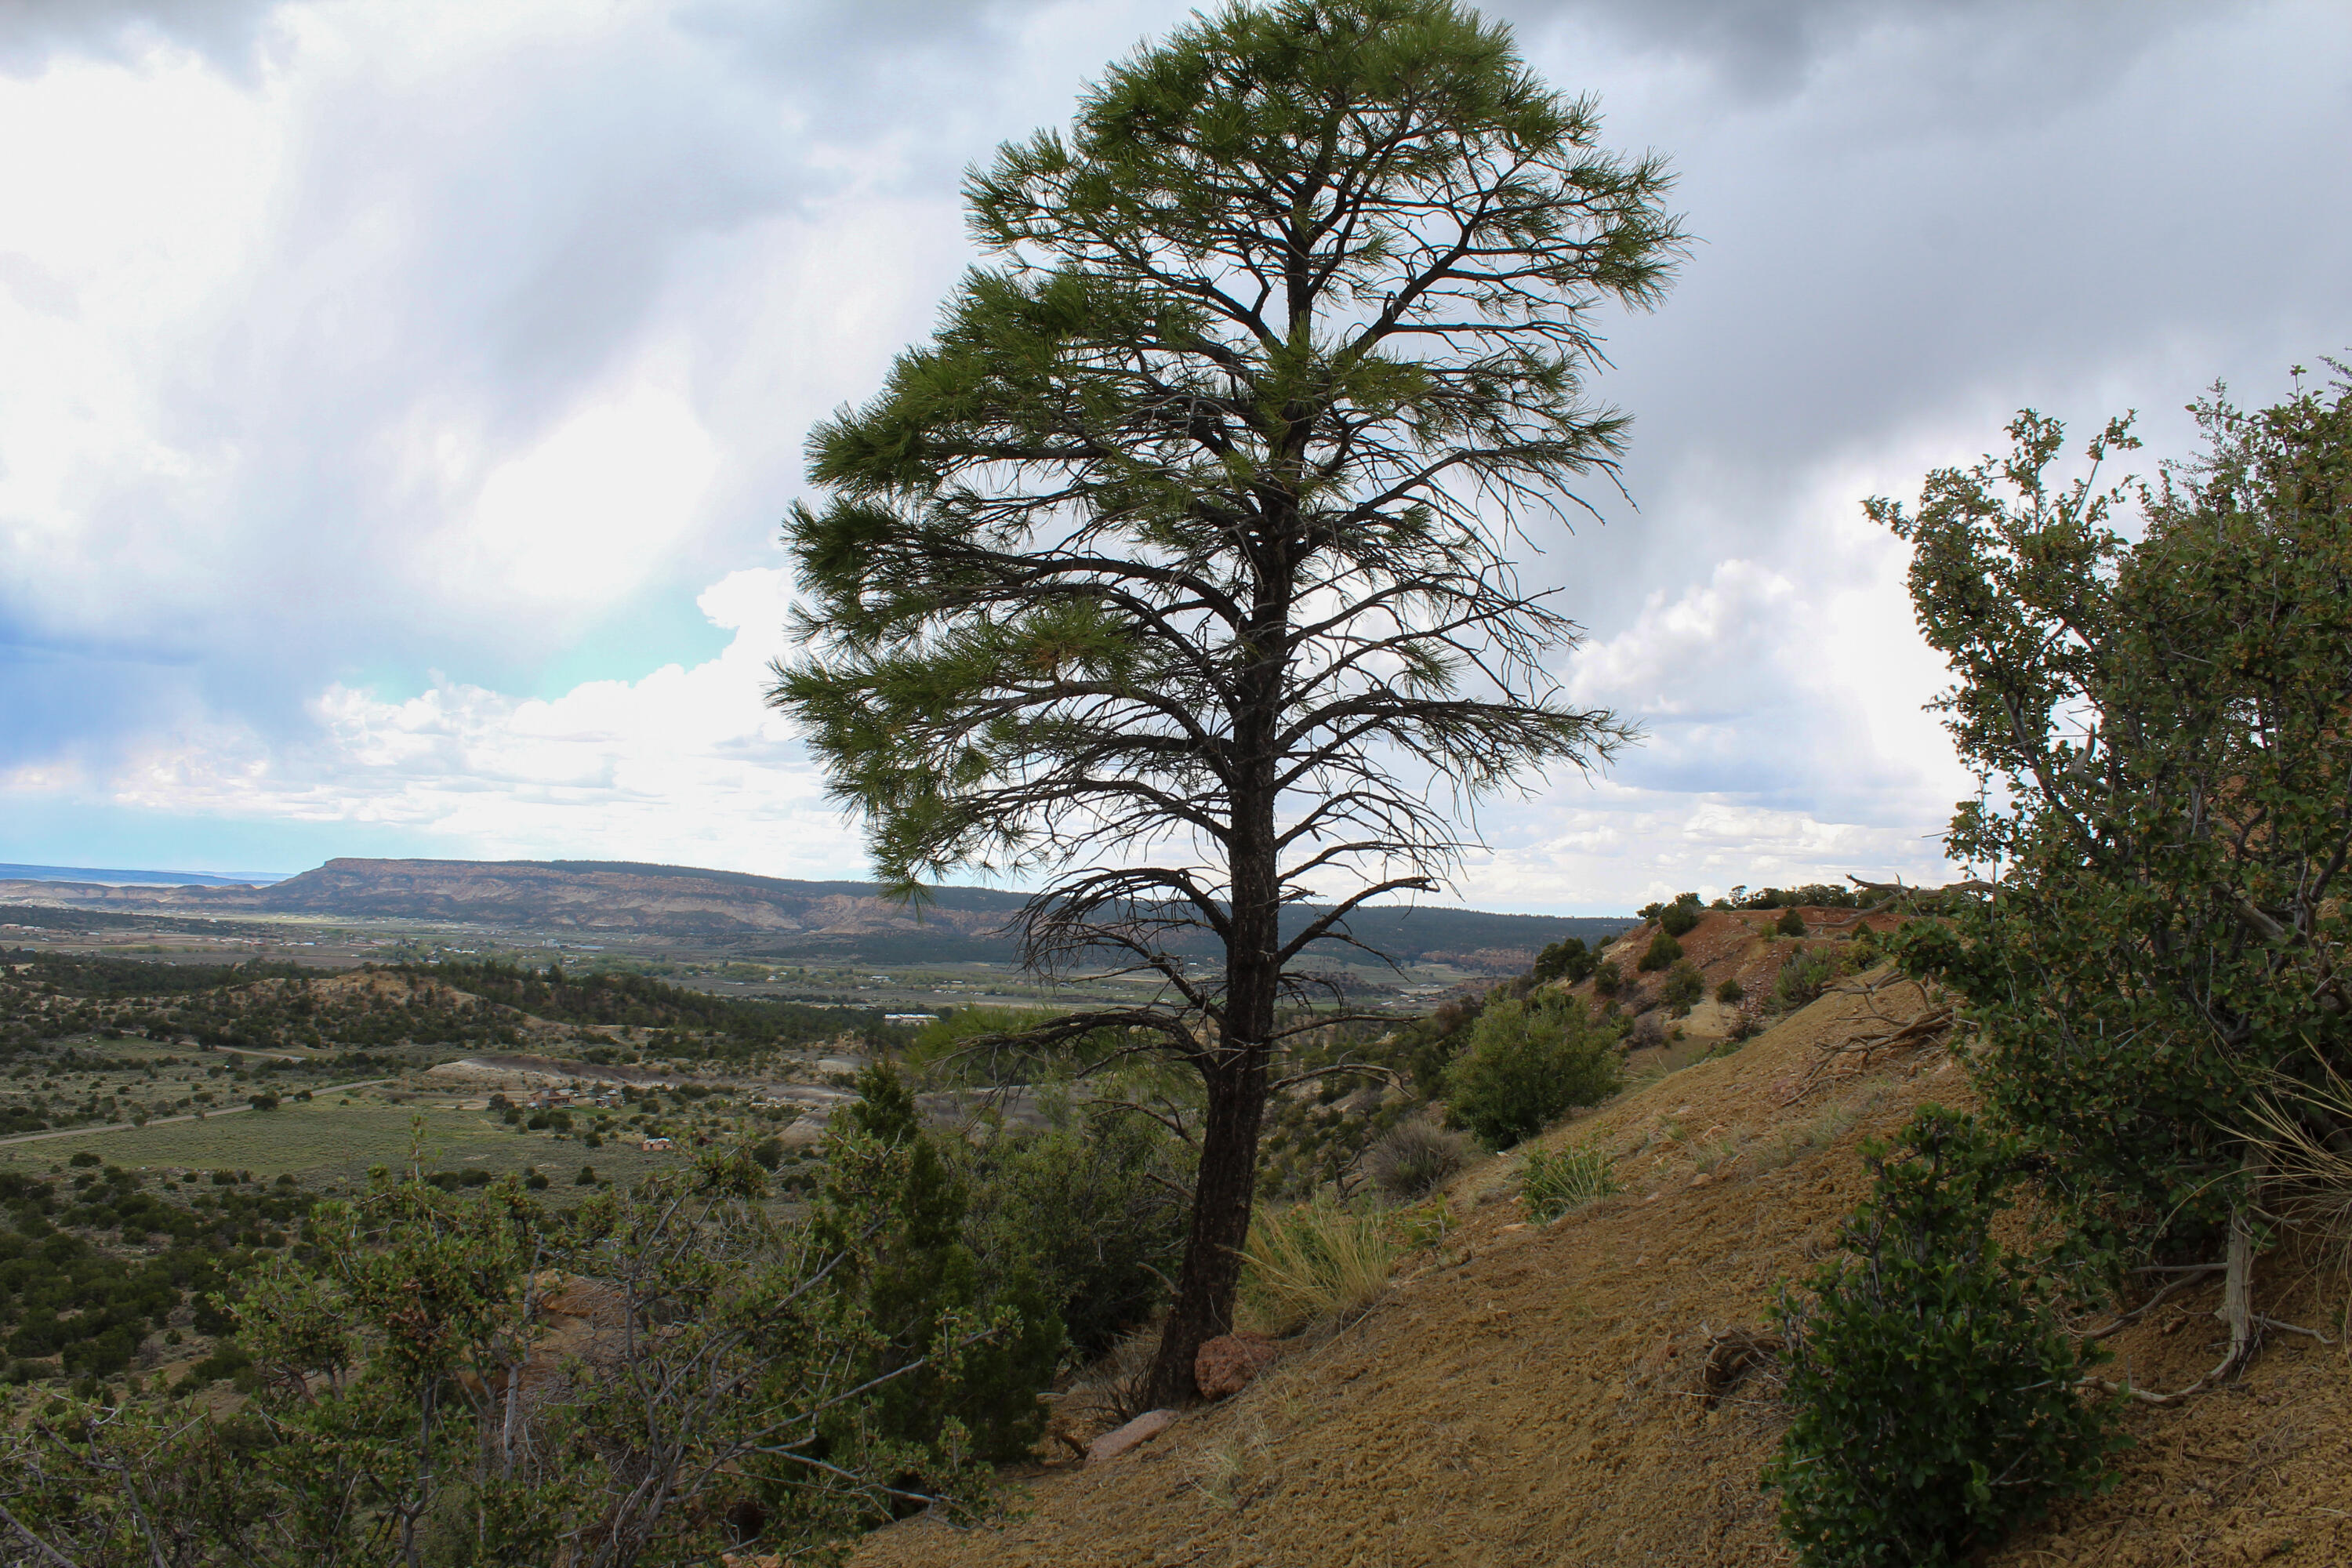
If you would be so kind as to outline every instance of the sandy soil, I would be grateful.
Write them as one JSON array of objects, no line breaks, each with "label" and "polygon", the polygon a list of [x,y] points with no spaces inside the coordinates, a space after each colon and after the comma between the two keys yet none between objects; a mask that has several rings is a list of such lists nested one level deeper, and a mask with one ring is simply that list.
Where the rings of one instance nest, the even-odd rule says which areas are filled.
[{"label": "sandy soil", "polygon": [[[1549,1226],[1526,1225],[1506,1157],[1456,1182],[1460,1228],[1404,1267],[1384,1302],[1343,1332],[1294,1342],[1284,1360],[1236,1399],[1189,1412],[1160,1439],[1094,1470],[1044,1464],[1019,1480],[1020,1512],[969,1531],[919,1519],[868,1537],[853,1561],[867,1568],[962,1563],[1019,1568],[1588,1564],[1770,1564],[1789,1562],[1756,1478],[1784,1422],[1770,1373],[1752,1374],[1712,1410],[1701,1401],[1696,1365],[1710,1333],[1729,1325],[1759,1326],[1774,1289],[1833,1247],[1839,1221],[1867,1188],[1856,1142],[1893,1129],[1922,1100],[1967,1101],[1961,1071],[1941,1049],[1838,1059],[1835,1071],[1811,1073],[1825,1053],[1918,1009],[1916,990],[1889,985],[1874,996],[1834,993],[1738,1051],[1675,1071],[1549,1137],[1596,1140],[1615,1152],[1623,1193]],[[1990,1561],[2004,1565],[2352,1562],[2352,1366],[2340,1348],[2281,1334],[2240,1385],[2176,1410],[2137,1409],[2116,1489],[2032,1529]],[[2114,1342],[2134,1375],[2151,1386],[2178,1386],[2216,1360],[2218,1283],[2165,1306]],[[2258,1286],[2270,1314],[2334,1332],[2347,1295],[2343,1276],[2289,1248],[2268,1259]]]}]

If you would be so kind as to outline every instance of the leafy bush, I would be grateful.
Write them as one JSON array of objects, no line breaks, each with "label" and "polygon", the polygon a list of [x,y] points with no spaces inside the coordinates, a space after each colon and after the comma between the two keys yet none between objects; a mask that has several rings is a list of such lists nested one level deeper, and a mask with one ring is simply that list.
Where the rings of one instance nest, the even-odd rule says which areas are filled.
[{"label": "leafy bush", "polygon": [[977,1145],[946,1146],[969,1194],[962,1236],[976,1256],[982,1291],[1002,1292],[1033,1286],[1058,1316],[1073,1348],[1090,1358],[1108,1350],[1122,1332],[1149,1319],[1165,1300],[1164,1279],[1178,1272],[1188,1229],[1194,1154],[1191,1145],[1150,1116],[1116,1106],[1091,1107],[1079,1123],[1038,1132],[1004,1131]]},{"label": "leafy bush", "polygon": [[1695,964],[1683,960],[1675,963],[1668,974],[1660,994],[1661,998],[1675,1017],[1685,1016],[1705,994],[1704,976]]},{"label": "leafy bush", "polygon": [[1801,1007],[1817,998],[1833,976],[1833,967],[1826,956],[1801,952],[1791,955],[1776,976],[1771,1000],[1775,1009],[1788,1011]]},{"label": "leafy bush", "polygon": [[1531,971],[1531,977],[1540,984],[1562,978],[1572,984],[1590,977],[1599,963],[1598,954],[1577,937],[1568,937],[1548,946],[1538,955]]},{"label": "leafy bush", "polygon": [[2019,1146],[1960,1114],[1933,1107],[1920,1110],[1894,1145],[1865,1144],[1874,1191],[1844,1226],[1846,1257],[1825,1266],[1809,1280],[1811,1300],[1783,1295],[1775,1312],[1786,1340],[1787,1398],[1795,1415],[1764,1480],[1780,1492],[1780,1528],[1806,1568],[1954,1564],[2038,1514],[2051,1499],[2097,1490],[2112,1438],[2113,1404],[2085,1399],[2078,1385],[2096,1356],[2061,1331],[2042,1261],[2010,1251],[1989,1235],[2019,1168]]},{"label": "leafy bush", "polygon": [[1385,1289],[1398,1252],[1380,1216],[1352,1213],[1324,1198],[1282,1211],[1261,1211],[1255,1219],[1244,1248],[1240,1295],[1249,1312],[1266,1331],[1283,1335],[1317,1321],[1346,1321],[1368,1309]]},{"label": "leafy bush", "polygon": [[761,1140],[751,1148],[751,1157],[762,1169],[772,1173],[777,1170],[782,1160],[784,1147],[780,1138],[772,1136]]},{"label": "leafy bush", "polygon": [[1469,1046],[1448,1071],[1449,1115],[1454,1124],[1468,1128],[1493,1148],[1508,1147],[1538,1131],[1574,1107],[1597,1103],[1617,1089],[1622,1080],[1615,1030],[1592,1016],[1579,999],[1555,994],[1529,1000],[1515,999],[1491,1004],[1472,1029]]},{"label": "leafy bush", "polygon": [[1802,937],[1807,934],[1807,926],[1798,909],[1792,906],[1786,909],[1774,926],[1775,933],[1785,936]]},{"label": "leafy bush", "polygon": [[1727,978],[1716,989],[1715,999],[1717,1003],[1726,1005],[1733,1005],[1744,1000],[1746,993],[1737,978]]},{"label": "leafy bush", "polygon": [[1570,1143],[1554,1153],[1536,1149],[1528,1152],[1523,1166],[1522,1200],[1531,1216],[1548,1222],[1618,1190],[1610,1156],[1598,1147]]},{"label": "leafy bush", "polygon": [[[867,1376],[892,1379],[878,1391],[867,1418],[881,1436],[914,1443],[934,1442],[950,1419],[963,1425],[975,1456],[991,1460],[1018,1458],[1041,1434],[1044,1414],[1034,1396],[1050,1384],[1065,1344],[1064,1328],[1035,1270],[1015,1255],[992,1278],[965,1239],[970,1188],[923,1127],[913,1096],[890,1068],[877,1063],[856,1076],[859,1098],[829,1121],[825,1148],[827,1173],[814,1228],[821,1243],[847,1256],[866,1248],[866,1261],[843,1285],[857,1299],[877,1338],[866,1359]],[[951,1376],[947,1352],[968,1320],[990,1314],[1006,1321],[1006,1330],[987,1345],[965,1351]]]},{"label": "leafy bush", "polygon": [[1431,1013],[1408,1026],[1400,1042],[1414,1082],[1425,1098],[1433,1098],[1443,1093],[1446,1069],[1464,1047],[1468,1031],[1485,1007],[1485,996],[1442,1004]]},{"label": "leafy bush", "polygon": [[1699,922],[1699,914],[1696,903],[1677,902],[1663,909],[1658,918],[1660,927],[1665,934],[1677,938],[1692,930]]},{"label": "leafy bush", "polygon": [[1637,972],[1645,973],[1667,968],[1683,958],[1683,950],[1674,936],[1662,930],[1655,934],[1637,963]]},{"label": "leafy bush", "polygon": [[1418,1119],[1402,1123],[1382,1138],[1369,1152],[1365,1163],[1373,1182],[1392,1198],[1411,1202],[1423,1196],[1463,1169],[1466,1152],[1463,1140],[1456,1134]]},{"label": "leafy bush", "polygon": [[1623,984],[1622,970],[1615,961],[1605,961],[1597,965],[1593,977],[1594,992],[1602,998],[1613,998],[1620,993]]}]

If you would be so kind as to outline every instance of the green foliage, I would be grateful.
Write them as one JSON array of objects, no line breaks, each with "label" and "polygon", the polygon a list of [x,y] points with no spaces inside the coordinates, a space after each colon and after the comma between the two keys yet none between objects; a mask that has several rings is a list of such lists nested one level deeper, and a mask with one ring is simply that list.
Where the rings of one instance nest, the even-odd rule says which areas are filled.
[{"label": "green foliage", "polygon": [[1807,925],[1798,908],[1790,905],[1774,924],[1773,930],[1779,935],[1802,938],[1807,934]]},{"label": "green foliage", "polygon": [[1466,1043],[1469,1031],[1487,1004],[1487,997],[1482,995],[1443,1004],[1400,1032],[1399,1042],[1407,1058],[1413,1081],[1423,1098],[1435,1098],[1444,1092],[1446,1070]]},{"label": "green foliage", "polygon": [[1724,980],[1716,989],[1715,999],[1717,1003],[1726,1005],[1733,1005],[1744,1000],[1746,994],[1744,987],[1735,976]]},{"label": "green foliage", "polygon": [[[1023,1332],[1011,1312],[926,1308],[929,1358],[891,1364],[929,1383],[937,1414],[919,1434],[869,1380],[902,1342],[874,1313],[913,1279],[906,1243],[937,1217],[936,1195],[914,1177],[911,1149],[856,1131],[838,1141],[834,1181],[809,1224],[779,1225],[765,1211],[762,1172],[741,1153],[714,1153],[629,1195],[606,1189],[567,1212],[542,1211],[514,1181],[457,1194],[419,1180],[382,1177],[358,1203],[321,1205],[305,1256],[271,1258],[241,1278],[237,1343],[202,1362],[191,1382],[235,1374],[251,1403],[229,1421],[145,1405],[63,1406],[53,1419],[14,1429],[0,1447],[0,1483],[16,1517],[61,1558],[89,1565],[239,1563],[264,1568],[339,1568],[394,1561],[631,1563],[709,1561],[734,1542],[728,1517],[764,1517],[761,1549],[800,1557],[887,1519],[912,1497],[965,1513],[985,1495],[964,1427],[950,1415],[966,1374]],[[540,1306],[552,1289],[599,1326],[578,1363],[555,1364]]]},{"label": "green foliage", "polygon": [[1622,1082],[1617,1031],[1591,1016],[1578,998],[1553,994],[1491,1003],[1473,1027],[1468,1047],[1448,1070],[1449,1118],[1495,1148],[1508,1147],[1535,1133],[1575,1107],[1597,1103],[1617,1090]]},{"label": "green foliage", "polygon": [[[2009,426],[2015,448],[2007,458],[1929,474],[1916,515],[1879,500],[1871,514],[1912,545],[1911,594],[1922,629],[1956,671],[1946,722],[1986,791],[1958,811],[1946,842],[1955,859],[2003,868],[1999,898],[1963,904],[1948,922],[1913,922],[1895,942],[1908,970],[1957,991],[1979,1033],[1974,1073],[1990,1112],[2035,1142],[2073,1218],[2136,1248],[2210,1234],[2247,1200],[2248,1128],[2255,1100],[2282,1080],[2309,1087],[2352,1064],[2352,992],[2333,966],[2352,934],[2352,902],[2343,896],[2345,824],[2352,819],[2352,732],[2342,706],[2352,683],[2352,389],[2341,382],[2251,415],[2215,395],[2195,405],[2207,447],[2151,488],[2098,482],[2099,461],[2137,443],[2116,420],[2088,446],[2089,469],[2066,484],[2050,474],[2064,446],[2060,424],[2027,411]],[[2145,518],[2137,543],[2112,526],[2115,510],[2136,499]]]},{"label": "green foliage", "polygon": [[1637,972],[1645,973],[1667,968],[1682,959],[1684,951],[1675,938],[1662,929],[1653,938],[1637,963]]},{"label": "green foliage", "polygon": [[1806,1568],[1922,1567],[1967,1562],[2059,1498],[2096,1490],[2113,1439],[2114,1405],[2086,1396],[2079,1384],[2097,1357],[2063,1331],[2045,1261],[2011,1251],[1989,1234],[2018,1173],[2020,1147],[1962,1115],[1930,1107],[1919,1112],[1894,1145],[1865,1144],[1874,1191],[1843,1232],[1847,1256],[1826,1265],[1809,1280],[1811,1300],[1782,1295],[1776,1312],[1788,1342],[1784,1361],[1792,1419],[1764,1481],[1780,1491],[1782,1531]]},{"label": "green foliage", "polygon": [[1661,910],[1658,920],[1661,930],[1670,937],[1677,938],[1688,932],[1697,925],[1700,918],[1696,895],[1685,895],[1688,902],[1679,900]]},{"label": "green foliage", "polygon": [[1592,1145],[1570,1143],[1555,1152],[1529,1150],[1522,1163],[1522,1200],[1530,1215],[1547,1223],[1618,1190],[1612,1160],[1606,1152]]},{"label": "green foliage", "polygon": [[1179,1268],[1190,1215],[1187,1202],[1196,1155],[1192,1145],[1145,1111],[1098,1104],[1075,1121],[1042,1132],[1002,1130],[984,1141],[958,1148],[955,1160],[971,1196],[962,1235],[978,1258],[982,1282],[998,1290],[1031,1279],[1065,1327],[1073,1351],[1089,1359],[1107,1352],[1121,1334],[1147,1321],[1165,1300],[1165,1281]]},{"label": "green foliage", "polygon": [[1705,994],[1705,977],[1696,965],[1685,960],[1675,963],[1668,973],[1660,992],[1660,1001],[1668,1007],[1673,1017],[1685,1016]]},{"label": "green foliage", "polygon": [[[1050,1384],[1065,1342],[1065,1329],[1028,1256],[1007,1250],[996,1279],[987,1280],[962,1231],[970,1199],[966,1184],[925,1131],[912,1094],[890,1067],[877,1063],[857,1077],[858,1099],[835,1117],[825,1142],[827,1166],[816,1228],[820,1239],[856,1259],[843,1279],[883,1342],[867,1366],[868,1375],[893,1379],[875,1394],[870,1418],[881,1433],[902,1441],[921,1442],[949,1417],[960,1423],[977,1457],[1010,1460],[1024,1452],[1044,1429],[1037,1393]],[[943,1370],[942,1340],[971,1317],[1002,1311],[1014,1327],[964,1356],[952,1373]]]},{"label": "green foliage", "polygon": [[1604,998],[1612,998],[1619,994],[1624,984],[1621,968],[1614,960],[1601,962],[1596,967],[1593,977],[1593,984],[1596,994]]},{"label": "green foliage", "polygon": [[1817,998],[1834,977],[1835,969],[1830,959],[1822,954],[1801,950],[1789,955],[1775,979],[1769,1003],[1775,1011],[1785,1012],[1800,1009]]},{"label": "green foliage", "polygon": [[1562,979],[1572,985],[1589,978],[1599,963],[1598,952],[1588,949],[1580,938],[1568,937],[1548,946],[1540,952],[1531,970],[1531,977],[1539,984]]}]

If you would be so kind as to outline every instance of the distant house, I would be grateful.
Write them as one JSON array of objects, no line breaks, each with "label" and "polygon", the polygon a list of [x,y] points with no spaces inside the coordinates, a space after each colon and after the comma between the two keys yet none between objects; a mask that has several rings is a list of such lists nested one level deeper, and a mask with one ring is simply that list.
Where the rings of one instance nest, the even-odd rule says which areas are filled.
[{"label": "distant house", "polygon": [[884,1016],[886,1024],[913,1026],[937,1021],[940,1016],[932,1013],[890,1013]]},{"label": "distant house", "polygon": [[667,1137],[649,1137],[642,1140],[640,1147],[642,1152],[667,1152],[674,1148],[674,1141]]}]

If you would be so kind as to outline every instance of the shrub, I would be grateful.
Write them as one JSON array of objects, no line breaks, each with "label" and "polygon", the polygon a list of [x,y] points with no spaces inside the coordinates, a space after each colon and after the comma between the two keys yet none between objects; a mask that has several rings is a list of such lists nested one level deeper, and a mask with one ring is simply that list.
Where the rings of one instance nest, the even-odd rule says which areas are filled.
[{"label": "shrub", "polygon": [[1791,955],[1776,978],[1771,999],[1775,1008],[1785,1011],[1799,1008],[1817,998],[1832,977],[1833,968],[1825,956],[1800,952]]},{"label": "shrub", "polygon": [[100,1156],[92,1152],[85,1150],[76,1153],[66,1163],[72,1167],[95,1167],[101,1163]]},{"label": "shrub", "polygon": [[524,1179],[524,1184],[529,1190],[542,1191],[551,1186],[551,1178],[545,1174],[532,1170],[526,1173]]},{"label": "shrub", "polygon": [[1399,1124],[1370,1148],[1365,1164],[1374,1183],[1392,1198],[1409,1202],[1423,1197],[1463,1169],[1466,1152],[1463,1140],[1455,1133],[1418,1119]]},{"label": "shrub", "polygon": [[1773,927],[1775,933],[1785,936],[1802,937],[1807,934],[1807,926],[1798,909],[1792,906],[1785,910]]},{"label": "shrub", "polygon": [[1705,977],[1694,963],[1685,961],[1676,963],[1669,973],[1659,995],[1675,1017],[1685,1016],[1705,994]]},{"label": "shrub", "polygon": [[1679,901],[1664,909],[1658,917],[1661,929],[1667,935],[1677,938],[1692,930],[1699,921],[1698,910],[1695,905]]},{"label": "shrub", "polygon": [[1621,992],[1623,983],[1622,969],[1615,961],[1605,961],[1597,965],[1593,977],[1594,994],[1604,998],[1613,998]]},{"label": "shrub", "polygon": [[1578,1106],[1596,1103],[1616,1090],[1622,1079],[1615,1031],[1593,1017],[1577,998],[1554,995],[1530,1001],[1515,999],[1490,1005],[1472,1030],[1470,1045],[1448,1071],[1449,1112],[1454,1124],[1468,1128],[1493,1148],[1509,1147]]},{"label": "shrub", "polygon": [[1443,1093],[1445,1071],[1465,1043],[1468,1030],[1486,1005],[1486,997],[1480,996],[1444,1003],[1424,1016],[1412,1023],[1400,1036],[1401,1053],[1406,1058],[1414,1082],[1425,1098],[1435,1098]]},{"label": "shrub", "polygon": [[[878,1337],[866,1365],[866,1376],[891,1379],[873,1397],[872,1431],[902,1441],[932,1442],[950,1420],[961,1423],[974,1455],[1007,1460],[1024,1453],[1043,1430],[1044,1412],[1035,1396],[1050,1384],[1066,1342],[1063,1325],[1035,1269],[1017,1252],[1000,1258],[1000,1269],[988,1270],[965,1239],[971,1191],[925,1126],[912,1093],[887,1065],[875,1064],[856,1075],[857,1099],[830,1120],[825,1136],[824,1181],[816,1197],[814,1233],[832,1246],[870,1246],[872,1260],[858,1276],[844,1281]],[[956,1358],[945,1355],[952,1335],[1006,1309],[1011,1316],[999,1337]]]},{"label": "shrub", "polygon": [[1545,948],[1538,955],[1531,971],[1532,977],[1538,984],[1562,978],[1572,984],[1590,977],[1598,964],[1598,956],[1578,937],[1567,937]]},{"label": "shrub", "polygon": [[980,1145],[944,1143],[968,1189],[969,1209],[962,1234],[980,1262],[979,1276],[984,1290],[1011,1290],[1028,1279],[1057,1314],[1073,1347],[1088,1357],[1108,1349],[1123,1331],[1150,1318],[1165,1299],[1164,1279],[1179,1271],[1190,1219],[1186,1201],[1194,1170],[1192,1147],[1162,1123],[1129,1109],[1106,1105],[1090,1108],[1081,1123],[1041,1132],[1003,1132]]},{"label": "shrub", "polygon": [[761,1141],[752,1147],[751,1157],[761,1168],[772,1173],[777,1170],[782,1160],[784,1147],[780,1138],[771,1136]]},{"label": "shrub", "polygon": [[574,1180],[574,1184],[581,1186],[592,1186],[597,1184],[598,1179],[592,1164],[583,1163]]},{"label": "shrub", "polygon": [[1733,1005],[1743,1000],[1746,994],[1744,989],[1736,978],[1727,978],[1716,988],[1715,999],[1717,1003],[1726,1005]]},{"label": "shrub", "polygon": [[1346,1321],[1368,1309],[1385,1289],[1398,1252],[1380,1217],[1352,1213],[1326,1199],[1282,1211],[1260,1211],[1243,1250],[1242,1298],[1265,1331],[1283,1335],[1317,1321]]},{"label": "shrub", "polygon": [[1989,1235],[2019,1168],[2019,1147],[1960,1114],[1931,1106],[1917,1114],[1894,1145],[1866,1144],[1874,1191],[1848,1222],[1842,1238],[1848,1255],[1813,1275],[1809,1302],[1783,1293],[1775,1313],[1787,1341],[1788,1400],[1795,1414],[1764,1481],[1780,1491],[1781,1531],[1807,1566],[1951,1564],[1993,1544],[2054,1499],[2098,1489],[2115,1415],[2113,1403],[2086,1400],[2077,1389],[2096,1355],[2062,1332],[2042,1260],[2010,1252]]},{"label": "shrub", "polygon": [[1667,968],[1683,958],[1683,950],[1675,937],[1662,930],[1655,934],[1637,963],[1637,972],[1645,973]]},{"label": "shrub", "polygon": [[1534,1149],[1527,1154],[1523,1167],[1522,1201],[1530,1215],[1547,1223],[1618,1190],[1610,1156],[1598,1147],[1570,1143],[1554,1153]]}]

